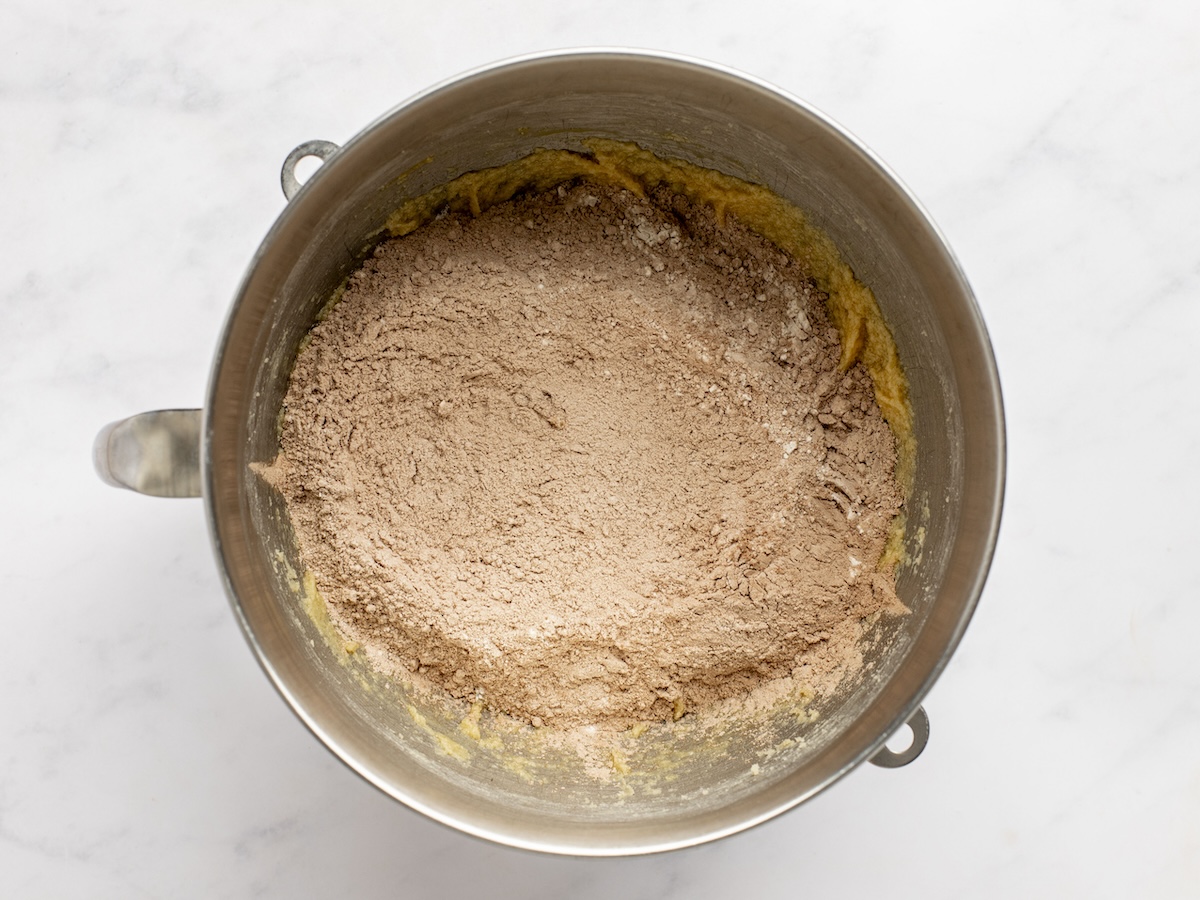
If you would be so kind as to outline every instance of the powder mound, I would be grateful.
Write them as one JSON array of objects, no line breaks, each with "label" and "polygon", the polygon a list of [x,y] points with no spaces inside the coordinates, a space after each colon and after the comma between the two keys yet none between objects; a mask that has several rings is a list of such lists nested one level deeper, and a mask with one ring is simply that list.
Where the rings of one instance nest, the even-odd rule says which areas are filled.
[{"label": "powder mound", "polygon": [[663,191],[643,197],[613,187],[579,184],[502,203],[474,218],[447,216],[376,248],[297,358],[285,402],[280,455],[263,474],[286,498],[304,564],[311,570],[337,627],[385,671],[401,672],[528,721],[622,727],[640,721],[669,719],[786,676],[826,688],[859,663],[855,642],[865,618],[900,607],[891,573],[875,571],[902,497],[894,479],[895,443],[861,365],[839,373],[840,344],[819,293],[791,257],[731,219],[718,227],[712,212]]}]

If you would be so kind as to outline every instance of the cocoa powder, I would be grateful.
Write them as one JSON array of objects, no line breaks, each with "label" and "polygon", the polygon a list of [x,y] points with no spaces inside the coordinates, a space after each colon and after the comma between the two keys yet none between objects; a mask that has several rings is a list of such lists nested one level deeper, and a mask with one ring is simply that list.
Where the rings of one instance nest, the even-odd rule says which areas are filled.
[{"label": "cocoa powder", "polygon": [[902,498],[894,477],[896,443],[873,398],[871,380],[860,364],[839,372],[840,341],[815,287],[790,256],[730,218],[718,225],[713,213],[663,189],[644,198],[619,188],[585,183],[511,200],[474,216],[446,216],[375,250],[300,351],[286,396],[279,457],[262,473],[286,498],[304,564],[311,570],[336,626],[384,671],[402,673],[534,724],[624,726],[672,718],[784,677],[825,689],[857,664],[856,637],[865,618],[900,610],[891,573],[875,569]]}]

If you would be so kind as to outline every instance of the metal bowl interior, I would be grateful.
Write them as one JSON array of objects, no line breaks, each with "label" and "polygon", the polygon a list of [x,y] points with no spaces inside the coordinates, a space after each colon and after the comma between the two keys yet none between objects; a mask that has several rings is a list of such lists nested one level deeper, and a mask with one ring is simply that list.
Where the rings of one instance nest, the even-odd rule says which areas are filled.
[{"label": "metal bowl interior", "polygon": [[[592,856],[647,852],[694,844],[750,827],[810,797],[867,759],[911,715],[952,654],[980,594],[995,542],[1002,500],[1004,463],[1002,403],[990,344],[968,285],[945,243],[912,197],[874,157],[822,115],[770,87],[709,65],[652,54],[600,51],[531,57],[469,74],[419,96],[375,122],[334,155],[288,205],[256,254],[229,317],[206,403],[204,475],[210,525],[233,605],[265,670],[295,712],[336,755],[386,793],[447,824],[509,845]],[[318,310],[358,263],[386,218],[401,202],[467,171],[508,163],[540,147],[582,149],[581,140],[595,136],[633,141],[661,156],[679,158],[767,186],[799,207],[832,237],[859,278],[874,290],[909,376],[919,454],[909,501],[909,560],[899,572],[898,590],[912,614],[883,621],[872,635],[863,672],[820,705],[816,724],[779,716],[741,722],[724,735],[647,736],[652,751],[686,764],[666,765],[653,782],[597,781],[561,758],[523,769],[477,751],[464,761],[448,755],[407,710],[404,700],[339,660],[302,609],[290,572],[301,571],[281,502],[248,468],[277,452],[276,424],[291,363]]]}]

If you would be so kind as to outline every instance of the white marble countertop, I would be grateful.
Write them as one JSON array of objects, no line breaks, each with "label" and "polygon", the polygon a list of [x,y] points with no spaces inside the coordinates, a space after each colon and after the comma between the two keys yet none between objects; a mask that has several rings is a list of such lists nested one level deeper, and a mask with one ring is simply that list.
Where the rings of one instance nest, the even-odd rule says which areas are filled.
[{"label": "white marble countertop", "polygon": [[[4,636],[0,664],[0,896],[25,897],[451,896],[608,898],[829,897],[1200,897],[1200,590],[1196,587],[1191,510],[1199,505],[1200,409],[1192,369],[1200,344],[1200,8],[1192,2],[834,3],[457,2],[452,4],[225,2],[190,4],[9,1],[0,12],[0,180],[0,294],[5,324],[0,373]],[[808,804],[749,833],[699,848],[650,858],[598,861],[543,857],[484,844],[435,825],[376,792],[333,759],[287,710],[254,663],[221,591],[198,501],[160,502],[102,486],[90,467],[90,442],[103,423],[148,408],[199,405],[224,310],[251,255],[280,209],[279,164],[289,149],[310,137],[342,141],[411,93],[469,67],[527,51],[594,44],[647,46],[713,59],[777,83],[831,114],[883,157],[933,212],[972,280],[994,341],[1009,413],[1009,488],[1001,540],[983,602],[955,658],[925,703],[934,727],[926,754],[905,770],[860,769]]]}]

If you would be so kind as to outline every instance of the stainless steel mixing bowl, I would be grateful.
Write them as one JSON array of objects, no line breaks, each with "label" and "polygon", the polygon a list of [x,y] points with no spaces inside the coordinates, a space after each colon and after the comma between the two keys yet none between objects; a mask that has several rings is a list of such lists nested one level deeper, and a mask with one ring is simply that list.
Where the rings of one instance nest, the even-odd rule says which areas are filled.
[{"label": "stainless steel mixing bowl", "polygon": [[[867,760],[899,765],[918,754],[928,732],[920,701],[944,668],[963,633],[983,587],[997,535],[1004,481],[1003,410],[991,346],[968,284],[942,237],[912,196],[874,156],[828,118],[771,86],[709,64],[659,54],[589,50],[527,57],[469,73],[410,99],[342,146],[315,141],[296,149],[284,165],[284,191],[291,200],[257,251],[234,302],[216,354],[205,409],[147,413],[110,426],[97,439],[97,466],[110,482],[165,497],[203,494],[215,550],[235,612],[267,675],[300,718],[344,763],[391,796],[445,824],[504,843],[544,851],[593,855],[640,853],[692,845],[747,828],[799,804]],[[464,172],[507,163],[542,147],[582,149],[581,140],[593,136],[633,141],[663,157],[678,158],[765,185],[802,209],[832,237],[859,278],[874,290],[910,381],[918,454],[909,511],[909,560],[898,573],[898,591],[912,613],[880,622],[869,636],[864,671],[818,705],[821,718],[764,715],[719,735],[648,733],[646,759],[659,760],[652,775],[596,780],[547,747],[544,760],[527,753],[523,764],[473,748],[463,761],[436,739],[436,709],[414,717],[399,686],[386,687],[344,661],[302,609],[294,574],[301,569],[280,500],[251,473],[250,464],[271,459],[278,448],[276,424],[291,363],[319,308],[353,269],[390,212],[402,203]],[[911,720],[915,745],[899,755],[883,747],[887,738]],[[306,155],[326,160],[302,188],[294,177],[295,162]]]}]

